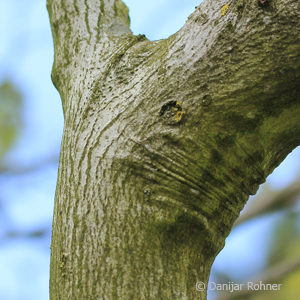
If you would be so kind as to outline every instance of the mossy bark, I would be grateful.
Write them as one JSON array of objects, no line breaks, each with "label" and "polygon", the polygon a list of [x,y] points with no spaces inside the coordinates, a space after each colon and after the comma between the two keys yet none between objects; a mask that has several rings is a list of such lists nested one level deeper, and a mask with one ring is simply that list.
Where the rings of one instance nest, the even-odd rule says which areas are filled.
[{"label": "mossy bark", "polygon": [[207,282],[212,262],[224,245],[224,241],[250,194],[254,194],[266,177],[300,142],[300,15],[299,0],[269,0],[262,6],[259,1],[232,0],[225,6],[227,1],[205,0],[195,10],[182,28],[168,39],[151,42],[143,36],[134,36],[129,29],[128,8],[119,0],[48,0],[47,5],[54,39],[55,53],[52,78],[62,98],[65,121],[55,203],[51,252],[50,299],[205,299],[206,291],[197,291],[196,282]]}]

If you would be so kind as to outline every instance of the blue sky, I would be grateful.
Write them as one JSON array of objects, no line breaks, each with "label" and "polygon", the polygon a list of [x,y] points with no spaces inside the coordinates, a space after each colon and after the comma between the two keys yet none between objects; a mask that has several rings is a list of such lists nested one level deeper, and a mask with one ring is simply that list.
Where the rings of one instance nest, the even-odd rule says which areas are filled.
[{"label": "blue sky", "polygon": [[[6,158],[6,163],[18,166],[28,166],[35,161],[58,155],[63,127],[63,117],[59,95],[51,83],[50,76],[53,59],[53,46],[45,1],[37,0],[0,0],[0,82],[8,77],[18,86],[24,95],[23,124],[22,132],[19,140],[12,152]],[[51,164],[42,169],[28,174],[17,175],[0,175],[0,198],[4,213],[0,213],[0,237],[5,228],[14,228],[20,230],[28,230],[51,225],[57,170],[57,164]],[[0,243],[0,300],[48,300],[49,251],[50,235],[41,240],[18,239]],[[186,1],[174,0],[157,0],[147,1],[125,0],[130,9],[131,27],[135,34],[145,34],[149,39],[154,40],[167,37],[177,31],[184,23],[189,15],[200,2],[193,0]],[[248,268],[250,273],[256,271],[250,269],[253,260],[263,263],[265,255],[263,250],[259,252],[260,256],[252,255],[258,248],[263,249],[260,237],[268,233],[272,225],[272,217],[253,222],[233,232],[231,236],[227,239],[226,246],[216,260],[215,267],[221,270],[231,268],[235,272],[240,268]],[[269,183],[275,188],[284,187],[295,177],[300,168],[300,152],[299,148],[289,156],[284,165],[280,166],[269,178]]]}]

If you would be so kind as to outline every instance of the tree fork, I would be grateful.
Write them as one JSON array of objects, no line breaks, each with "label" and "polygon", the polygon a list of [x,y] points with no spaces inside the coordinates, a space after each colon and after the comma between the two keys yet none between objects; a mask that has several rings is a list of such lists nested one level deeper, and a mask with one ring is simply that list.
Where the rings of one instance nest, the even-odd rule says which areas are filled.
[{"label": "tree fork", "polygon": [[47,4],[54,42],[55,54],[52,75],[52,79],[62,98],[65,121],[55,201],[51,253],[50,300],[63,299],[206,299],[206,291],[197,291],[195,284],[201,281],[207,283],[212,263],[250,194],[254,194],[258,187],[273,170],[300,142],[300,56],[300,3],[294,0],[242,1],[204,0],[189,17],[185,25],[175,34],[164,40],[150,41],[144,36],[135,36],[130,32],[127,7],[120,0],[48,0]]}]

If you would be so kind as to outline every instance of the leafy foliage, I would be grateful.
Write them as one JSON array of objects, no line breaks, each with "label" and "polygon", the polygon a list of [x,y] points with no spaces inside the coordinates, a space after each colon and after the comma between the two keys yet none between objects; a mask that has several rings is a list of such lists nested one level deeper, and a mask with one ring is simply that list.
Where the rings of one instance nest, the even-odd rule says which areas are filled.
[{"label": "leafy foliage", "polygon": [[6,80],[0,86],[0,163],[3,158],[4,154],[8,151],[15,141],[17,136],[18,130],[21,124],[21,115],[22,97],[20,93],[14,85],[10,81]]}]

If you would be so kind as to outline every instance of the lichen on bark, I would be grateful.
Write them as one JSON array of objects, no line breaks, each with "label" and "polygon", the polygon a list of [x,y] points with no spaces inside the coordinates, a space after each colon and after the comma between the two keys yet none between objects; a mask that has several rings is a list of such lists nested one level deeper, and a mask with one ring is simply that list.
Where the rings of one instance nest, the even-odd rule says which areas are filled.
[{"label": "lichen on bark", "polygon": [[134,36],[129,29],[128,9],[120,0],[47,0],[55,51],[52,79],[61,96],[64,109],[65,123],[55,201],[51,253],[50,300],[63,299],[205,299],[206,291],[200,292],[194,287],[197,281],[207,282],[212,262],[224,245],[225,240],[247,199],[293,148],[300,144],[300,89],[299,85],[300,63],[300,16],[299,3],[292,0],[270,1],[270,5],[261,7],[255,0],[251,2],[232,0],[224,11],[227,1],[205,0],[198,6],[178,32],[164,40],[150,41],[144,36]]}]

